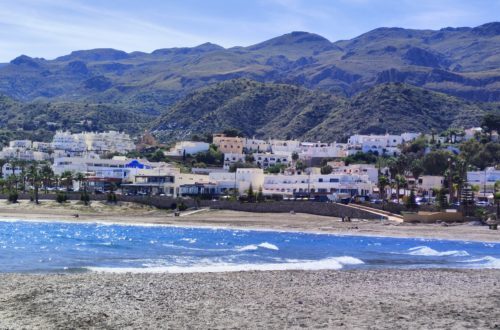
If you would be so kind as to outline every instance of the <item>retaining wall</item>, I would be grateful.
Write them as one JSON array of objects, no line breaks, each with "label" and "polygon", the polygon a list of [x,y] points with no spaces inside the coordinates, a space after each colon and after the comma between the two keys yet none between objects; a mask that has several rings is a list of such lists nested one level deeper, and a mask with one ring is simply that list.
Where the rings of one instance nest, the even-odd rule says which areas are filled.
[{"label": "retaining wall", "polygon": [[[359,218],[368,219],[380,219],[385,217],[367,211],[354,208],[344,204],[303,201],[273,201],[258,203],[244,203],[237,201],[220,201],[185,199],[178,199],[162,196],[134,196],[116,195],[118,201],[136,203],[153,206],[164,209],[170,209],[174,203],[178,205],[182,201],[187,207],[208,207],[212,209],[221,209],[239,211],[265,213],[288,213],[292,211],[299,213],[303,213],[326,216]],[[90,195],[90,201],[107,201],[107,196],[103,194],[101,195]],[[41,193],[38,200],[56,200],[56,194],[45,194]],[[80,193],[67,193],[68,200],[80,200]],[[19,194],[19,200],[29,200],[32,195],[28,194]],[[0,195],[0,199],[7,199],[8,195]]]}]

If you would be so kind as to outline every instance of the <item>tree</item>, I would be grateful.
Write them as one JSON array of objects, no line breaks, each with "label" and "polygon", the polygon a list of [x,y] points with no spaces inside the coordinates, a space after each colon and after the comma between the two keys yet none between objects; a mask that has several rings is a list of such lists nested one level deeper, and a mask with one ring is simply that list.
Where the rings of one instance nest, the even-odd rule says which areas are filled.
[{"label": "tree", "polygon": [[252,155],[254,154],[248,154],[246,155],[245,156],[245,162],[248,163],[253,163],[255,160],[254,156]]},{"label": "tree", "polygon": [[378,188],[380,192],[381,199],[385,200],[385,193],[386,187],[390,184],[390,180],[385,176],[383,175],[379,175],[378,180]]},{"label": "tree", "polygon": [[307,168],[306,164],[299,160],[299,161],[296,162],[296,166],[295,166],[297,171],[303,171]]},{"label": "tree", "polygon": [[291,156],[293,162],[297,162],[299,159],[299,155],[298,153],[294,151]]},{"label": "tree", "polygon": [[54,177],[54,173],[50,165],[48,164],[44,164],[41,169],[40,172],[42,178],[43,186],[45,190],[45,193],[48,193],[48,187],[53,179]]},{"label": "tree", "polygon": [[39,185],[41,181],[41,177],[40,172],[36,164],[31,164],[28,170],[27,176],[33,186],[34,190],[34,200],[36,204],[39,204]]},{"label": "tree", "polygon": [[415,159],[411,162],[410,169],[412,175],[415,179],[416,182],[420,176],[424,171],[423,165],[421,159]]},{"label": "tree", "polygon": [[417,208],[418,206],[416,203],[416,198],[414,190],[412,189],[409,196],[406,201],[406,206],[407,208],[412,210]]},{"label": "tree", "polygon": [[481,126],[485,132],[489,134],[490,140],[491,140],[492,135],[493,131],[500,132],[500,113],[489,113],[484,116],[482,121]]},{"label": "tree", "polygon": [[262,186],[260,186],[257,193],[256,198],[257,202],[262,202],[264,201],[264,197],[263,193]]},{"label": "tree", "polygon": [[436,203],[439,208],[444,209],[448,207],[448,203],[445,194],[445,189],[441,188],[440,189],[436,189],[435,193],[436,195]]},{"label": "tree", "polygon": [[69,192],[73,182],[73,173],[70,171],[63,171],[65,172],[61,173],[61,181],[62,179],[65,183],[66,187],[66,191]]},{"label": "tree", "polygon": [[333,169],[330,165],[326,165],[322,167],[321,168],[321,174],[326,175],[331,174],[333,170]]},{"label": "tree", "polygon": [[89,204],[90,198],[88,195],[87,190],[87,185],[85,181],[86,177],[83,173],[79,172],[75,174],[75,180],[78,181],[80,189],[83,187],[83,192],[81,195],[81,201],[83,201],[86,206]]},{"label": "tree", "polygon": [[251,202],[255,201],[254,200],[254,196],[255,197],[252,185],[251,183],[247,192],[248,201]]},{"label": "tree", "polygon": [[406,178],[402,175],[399,174],[395,176],[396,192],[397,203],[399,204],[399,200],[400,190],[401,187],[405,188],[407,183]]},{"label": "tree", "polygon": [[233,173],[237,171],[238,168],[256,168],[257,166],[253,164],[249,163],[237,162],[230,165],[229,172]]},{"label": "tree", "polygon": [[442,150],[437,150],[431,152],[424,156],[422,163],[423,168],[425,174],[430,175],[444,175],[445,171],[448,169],[449,165],[448,159],[453,159],[454,155],[451,152]]},{"label": "tree", "polygon": [[228,137],[236,137],[244,135],[237,129],[233,128],[228,128],[223,131],[223,134]]}]

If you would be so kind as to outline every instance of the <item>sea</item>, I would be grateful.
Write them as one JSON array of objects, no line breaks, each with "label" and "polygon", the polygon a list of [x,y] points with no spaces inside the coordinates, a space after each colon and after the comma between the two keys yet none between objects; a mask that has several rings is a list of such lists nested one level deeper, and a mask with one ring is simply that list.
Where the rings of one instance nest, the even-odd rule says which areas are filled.
[{"label": "sea", "polygon": [[20,221],[0,220],[0,273],[63,273],[86,272],[177,273],[264,270],[378,269],[453,268],[469,269],[486,268],[500,269],[500,243],[414,238],[392,238],[276,231],[181,227],[154,225],[125,225],[119,224]]}]

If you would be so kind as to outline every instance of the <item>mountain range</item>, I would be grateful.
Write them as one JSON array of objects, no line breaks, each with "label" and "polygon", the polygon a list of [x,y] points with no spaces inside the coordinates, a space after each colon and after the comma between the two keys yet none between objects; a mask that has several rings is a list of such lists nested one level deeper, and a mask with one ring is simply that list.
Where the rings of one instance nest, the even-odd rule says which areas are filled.
[{"label": "mountain range", "polygon": [[[494,22],[475,27],[445,28],[438,30],[417,30],[398,28],[378,28],[352,39],[332,42],[321,36],[306,32],[293,32],[251,46],[226,48],[208,42],[196,47],[158,49],[150,53],[104,49],[82,50],[50,60],[22,55],[0,66],[0,93],[6,96],[0,100],[0,129],[14,129],[21,134],[28,121],[52,123],[54,111],[47,110],[44,117],[26,110],[30,108],[66,108],[70,114],[64,123],[56,122],[59,128],[77,129],[83,119],[101,123],[102,127],[120,128],[134,133],[144,129],[153,129],[166,139],[174,139],[177,133],[187,137],[193,132],[231,126],[240,129],[246,134],[265,136],[274,134],[323,139],[338,138],[354,132],[378,132],[405,129],[445,129],[450,125],[471,126],[486,111],[497,111],[500,98],[500,22]],[[101,119],[109,117],[122,124]],[[413,118],[403,119],[413,112]]]}]

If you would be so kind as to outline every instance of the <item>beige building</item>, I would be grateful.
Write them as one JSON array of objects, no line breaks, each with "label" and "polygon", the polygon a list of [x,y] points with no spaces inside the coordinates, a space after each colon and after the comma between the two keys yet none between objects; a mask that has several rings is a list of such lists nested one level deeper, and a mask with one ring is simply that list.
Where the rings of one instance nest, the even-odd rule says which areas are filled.
[{"label": "beige building", "polygon": [[213,144],[217,146],[220,152],[224,153],[243,154],[243,149],[245,145],[244,138],[238,137],[228,137],[223,134],[213,134]]}]

